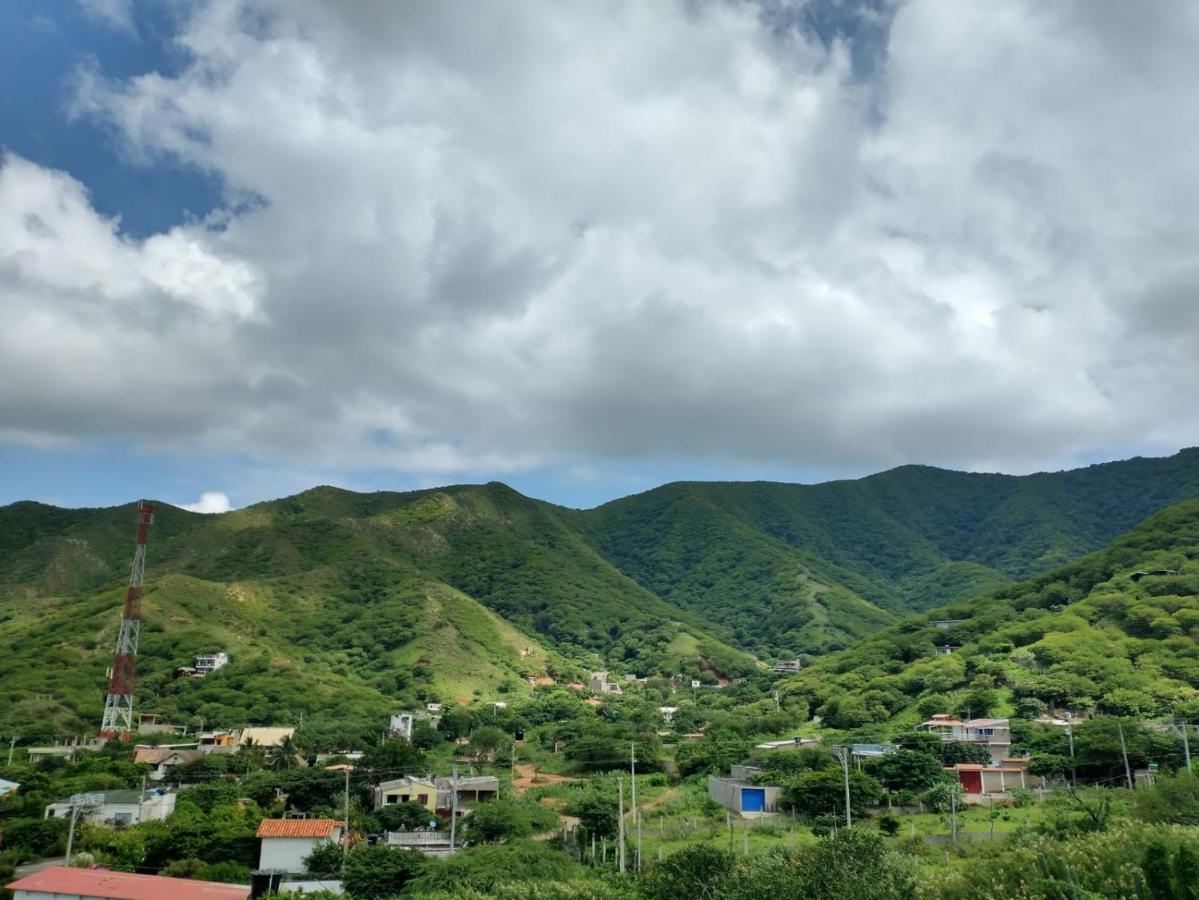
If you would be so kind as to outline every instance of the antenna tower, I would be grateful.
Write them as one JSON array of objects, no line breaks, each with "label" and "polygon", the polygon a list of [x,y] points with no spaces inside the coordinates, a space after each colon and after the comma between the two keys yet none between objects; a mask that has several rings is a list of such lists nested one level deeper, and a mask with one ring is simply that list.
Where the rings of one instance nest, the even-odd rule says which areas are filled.
[{"label": "antenna tower", "polygon": [[145,544],[153,518],[154,505],[139,500],[134,559],[125,601],[114,663],[109,680],[100,736],[109,738],[126,735],[133,731],[133,711],[137,648],[140,630],[140,609],[144,568]]}]

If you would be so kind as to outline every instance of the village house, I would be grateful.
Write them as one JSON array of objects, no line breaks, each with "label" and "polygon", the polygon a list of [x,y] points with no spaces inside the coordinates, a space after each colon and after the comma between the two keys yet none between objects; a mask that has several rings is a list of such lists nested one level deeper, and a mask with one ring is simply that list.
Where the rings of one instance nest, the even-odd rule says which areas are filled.
[{"label": "village house", "polygon": [[[123,827],[150,821],[164,820],[172,814],[175,808],[176,794],[154,789],[144,792],[137,790],[115,790],[95,792],[94,797],[100,802],[80,808],[79,819],[93,823]],[[47,805],[44,811],[44,819],[70,818],[75,802],[69,798]]]},{"label": "village house", "polygon": [[755,749],[767,751],[792,750],[815,745],[820,743],[819,738],[803,738],[799,736],[795,736],[794,738],[768,741],[756,744]]},{"label": "village house", "polygon": [[222,651],[202,654],[196,657],[194,667],[197,677],[203,677],[225,666],[230,662],[230,658],[226,652]]},{"label": "village house", "polygon": [[281,871],[295,874],[306,872],[304,858],[310,854],[316,844],[325,841],[340,842],[344,825],[340,820],[326,819],[263,819],[257,831],[257,836],[261,842],[260,848],[259,869]]},{"label": "village house", "polygon": [[622,693],[622,689],[619,683],[608,681],[609,672],[601,670],[591,673],[588,684],[588,689],[594,693],[618,695]]},{"label": "village house", "polygon": [[167,896],[173,900],[246,900],[250,892],[250,887],[186,879],[94,869],[54,866],[26,876],[7,885],[15,900],[158,900]]},{"label": "village house", "polygon": [[137,730],[139,734],[179,734],[184,730],[182,726],[160,720],[157,714],[143,713],[138,716]]},{"label": "village house", "polygon": [[780,674],[792,674],[797,673],[802,670],[802,658],[794,658],[792,659],[785,659],[776,661],[772,668],[773,672]]},{"label": "village house", "polygon": [[990,795],[1005,794],[1013,789],[1035,789],[1043,787],[1043,780],[1026,772],[1026,760],[1017,758],[1005,759],[1000,765],[986,766],[978,764],[960,764],[946,768],[946,772],[954,774],[965,793],[967,802],[980,802],[982,798]]},{"label": "village house", "polygon": [[14,792],[20,787],[19,783],[5,779],[0,778],[0,799],[10,793]]},{"label": "village house", "polygon": [[783,790],[781,786],[752,784],[750,780],[760,770],[753,767],[743,766],[735,766],[731,768],[729,779],[709,775],[708,782],[709,796],[729,811],[745,817],[756,816],[777,811],[779,798]]},{"label": "village house", "polygon": [[195,761],[201,758],[204,754],[198,749],[166,747],[136,746],[134,752],[134,763],[148,765],[152,768],[148,778],[156,781],[160,781],[167,777],[175,768]]},{"label": "village house", "polygon": [[230,731],[203,731],[198,736],[198,747],[203,753],[212,752],[218,748],[235,749],[238,744],[238,736],[236,732]]},{"label": "village house", "polygon": [[963,742],[974,744],[986,748],[991,755],[993,765],[998,765],[1009,756],[1011,744],[1009,720],[984,718],[962,720],[953,714],[939,714],[917,726],[915,730],[939,735],[943,743]]},{"label": "village house", "polygon": [[243,730],[239,738],[240,744],[247,744],[252,742],[254,746],[265,749],[269,749],[279,746],[287,738],[293,738],[296,729],[292,727],[283,727],[274,726],[270,727],[248,727]]},{"label": "village house", "polygon": [[438,787],[433,780],[411,776],[405,776],[400,778],[382,782],[375,787],[375,803],[376,807],[404,803],[414,803],[425,807],[432,814],[436,813],[438,806]]},{"label": "village house", "polygon": [[[499,779],[495,776],[464,776],[457,779],[458,807],[460,811],[468,809],[475,804],[495,798],[499,791]],[[438,789],[438,810],[448,812],[452,809],[454,781],[447,777],[436,777],[434,782]]]}]

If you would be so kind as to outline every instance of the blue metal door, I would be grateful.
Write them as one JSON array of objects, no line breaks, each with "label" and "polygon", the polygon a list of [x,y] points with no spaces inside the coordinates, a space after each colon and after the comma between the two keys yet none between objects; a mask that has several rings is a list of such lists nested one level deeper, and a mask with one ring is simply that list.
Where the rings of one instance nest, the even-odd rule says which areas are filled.
[{"label": "blue metal door", "polygon": [[765,812],[765,792],[763,788],[759,788],[743,787],[741,793],[741,812]]}]

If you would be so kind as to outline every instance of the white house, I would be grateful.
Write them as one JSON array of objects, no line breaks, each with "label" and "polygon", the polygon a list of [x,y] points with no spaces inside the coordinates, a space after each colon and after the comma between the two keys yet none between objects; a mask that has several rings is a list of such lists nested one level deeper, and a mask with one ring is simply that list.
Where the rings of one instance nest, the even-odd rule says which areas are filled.
[{"label": "white house", "polygon": [[134,762],[151,766],[150,779],[161,781],[167,777],[176,767],[185,765],[198,759],[203,755],[199,749],[139,746],[135,748]]},{"label": "white house", "polygon": [[16,900],[145,900],[149,898],[168,897],[172,900],[246,900],[250,892],[250,887],[186,879],[105,870],[54,866],[29,875],[7,885]]},{"label": "white house", "polygon": [[343,822],[331,819],[264,819],[258,828],[257,837],[261,840],[259,868],[294,873],[305,873],[304,857],[310,855],[315,845],[324,841],[339,842],[342,836]]},{"label": "white house", "polygon": [[[175,808],[176,794],[154,789],[144,792],[137,790],[113,790],[95,793],[100,803],[80,809],[80,818],[88,822],[122,827],[150,821],[164,820],[172,814]],[[44,818],[70,818],[73,802],[69,799],[50,804],[45,808]]]},{"label": "white house", "polygon": [[194,667],[198,676],[202,677],[225,666],[229,663],[230,659],[227,653],[223,651],[203,654],[196,656]]}]

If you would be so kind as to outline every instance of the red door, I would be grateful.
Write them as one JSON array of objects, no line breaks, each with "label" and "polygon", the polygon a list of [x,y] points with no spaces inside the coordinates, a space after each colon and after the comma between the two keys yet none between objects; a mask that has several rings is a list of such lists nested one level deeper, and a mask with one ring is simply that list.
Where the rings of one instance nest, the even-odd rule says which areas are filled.
[{"label": "red door", "polygon": [[982,773],[979,771],[959,771],[958,775],[961,785],[966,793],[975,794],[982,794]]}]

